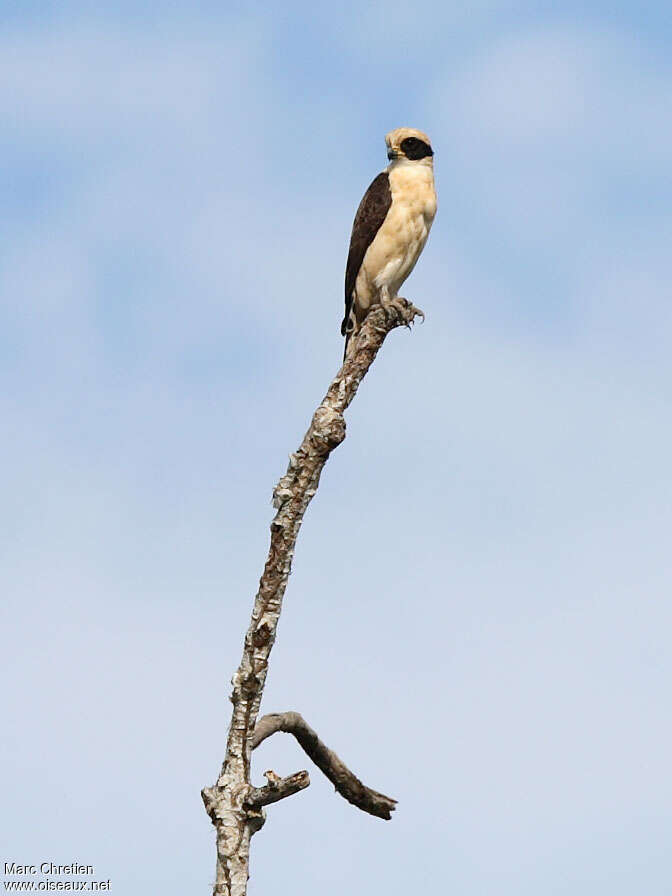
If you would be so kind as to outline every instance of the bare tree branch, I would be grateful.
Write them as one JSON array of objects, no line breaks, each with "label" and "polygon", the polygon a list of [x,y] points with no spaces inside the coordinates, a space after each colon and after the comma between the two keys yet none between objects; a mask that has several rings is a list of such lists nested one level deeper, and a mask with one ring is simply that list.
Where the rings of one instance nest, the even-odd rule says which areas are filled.
[{"label": "bare tree branch", "polygon": [[295,712],[288,712],[280,714],[271,714],[263,716],[256,725],[252,741],[253,750],[269,736],[279,731],[292,734],[306,753],[334,785],[336,790],[347,800],[361,810],[378,817],[389,820],[396,805],[396,801],[365,786],[345,765],[340,758],[321,741],[315,731],[308,725],[300,714]]},{"label": "bare tree branch", "polygon": [[231,696],[233,708],[225,758],[216,784],[202,792],[206,809],[216,829],[217,849],[217,868],[213,896],[244,896],[247,888],[250,837],[263,823],[263,810],[249,805],[252,740],[266,678],[269,657],[273,645],[298,533],[306,510],[318,487],[322,470],[330,454],[345,438],[344,414],[389,332],[399,326],[409,326],[421,312],[405,299],[399,298],[384,305],[374,307],[367,316],[357,337],[351,340],[346,359],[316,411],[300,447],[290,458],[288,469],[274,490],[273,502],[277,512],[271,524],[271,544],[255,601],[250,625],[245,638],[242,660],[232,679],[233,690]]},{"label": "bare tree branch", "polygon": [[246,802],[247,806],[259,808],[293,795],[309,786],[310,782],[309,774],[305,769],[287,777],[281,778],[271,771],[264,772],[268,782],[266,786],[259,788],[251,787]]}]

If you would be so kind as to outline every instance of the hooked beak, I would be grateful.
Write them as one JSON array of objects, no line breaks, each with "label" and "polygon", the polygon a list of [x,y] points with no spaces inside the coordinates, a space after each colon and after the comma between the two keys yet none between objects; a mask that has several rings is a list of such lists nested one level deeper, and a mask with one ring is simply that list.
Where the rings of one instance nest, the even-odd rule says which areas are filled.
[{"label": "hooked beak", "polygon": [[396,159],[398,154],[397,153],[394,149],[390,148],[388,148],[387,155],[388,160],[392,160]]}]

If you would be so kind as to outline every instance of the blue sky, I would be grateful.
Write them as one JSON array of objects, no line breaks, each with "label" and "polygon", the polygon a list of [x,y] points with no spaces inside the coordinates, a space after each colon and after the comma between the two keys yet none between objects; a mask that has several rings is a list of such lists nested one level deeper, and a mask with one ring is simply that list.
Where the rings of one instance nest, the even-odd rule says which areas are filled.
[{"label": "blue sky", "polygon": [[[271,491],[340,361],[343,261],[354,210],[369,181],[385,165],[384,132],[404,124],[427,130],[435,146],[439,211],[426,252],[403,292],[428,314],[424,326],[391,335],[348,415],[348,438],[330,461],[301,533],[262,708],[299,710],[368,784],[400,799],[390,824],[358,814],[314,770],[310,790],[273,808],[253,847],[251,893],[418,892],[420,888],[477,896],[670,894],[670,677],[671,374],[672,86],[670,15],[664,4],[532,4],[482,0],[471,5],[387,3],[315,5],[6,3],[0,48],[3,239],[0,245],[0,355],[5,524],[2,542],[4,652],[2,861],[90,862],[118,894],[207,892],[213,876],[213,841],[198,791],[217,777],[229,719],[228,691],[267,547]],[[277,736],[260,747],[255,769],[288,774],[307,764],[291,740]]]}]

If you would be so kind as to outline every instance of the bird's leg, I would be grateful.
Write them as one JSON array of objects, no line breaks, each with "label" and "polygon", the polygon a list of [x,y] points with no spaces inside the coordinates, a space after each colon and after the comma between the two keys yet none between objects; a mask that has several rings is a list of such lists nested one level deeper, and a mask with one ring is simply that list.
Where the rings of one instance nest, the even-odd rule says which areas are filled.
[{"label": "bird's leg", "polygon": [[380,289],[379,294],[380,304],[382,305],[389,304],[391,300],[389,288],[387,285],[383,285]]}]

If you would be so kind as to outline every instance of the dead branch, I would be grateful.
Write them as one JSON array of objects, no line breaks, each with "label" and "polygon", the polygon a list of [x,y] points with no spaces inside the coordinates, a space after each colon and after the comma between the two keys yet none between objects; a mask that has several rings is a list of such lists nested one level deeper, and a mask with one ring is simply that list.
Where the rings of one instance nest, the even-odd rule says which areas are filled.
[{"label": "dead branch", "polygon": [[306,510],[318,487],[322,470],[330,454],[345,438],[344,414],[389,332],[399,326],[409,326],[421,312],[405,299],[397,299],[392,303],[374,307],[366,318],[358,335],[351,341],[346,359],[316,411],[299,449],[291,455],[287,471],[274,490],[273,502],[277,512],[271,524],[271,544],[255,601],[250,625],[245,638],[242,660],[232,679],[232,716],[224,762],[216,784],[202,791],[203,801],[216,830],[217,866],[213,896],[244,896],[247,888],[250,837],[264,823],[263,809],[250,805],[250,759],[254,732],[266,677],[269,657],[274,641],[298,533]]},{"label": "dead branch", "polygon": [[264,773],[269,783],[265,786],[260,788],[251,787],[245,805],[257,808],[273,803],[299,792],[310,785],[310,779],[307,771],[303,770],[282,779],[270,770]]},{"label": "dead branch", "polygon": [[256,725],[252,741],[252,749],[256,748],[266,738],[279,731],[292,734],[302,748],[317,766],[334,785],[336,790],[347,800],[361,810],[378,817],[389,820],[396,805],[396,801],[365,786],[345,765],[340,758],[321,741],[315,731],[308,725],[300,714],[295,712],[287,712],[280,714],[271,714],[263,716]]}]

